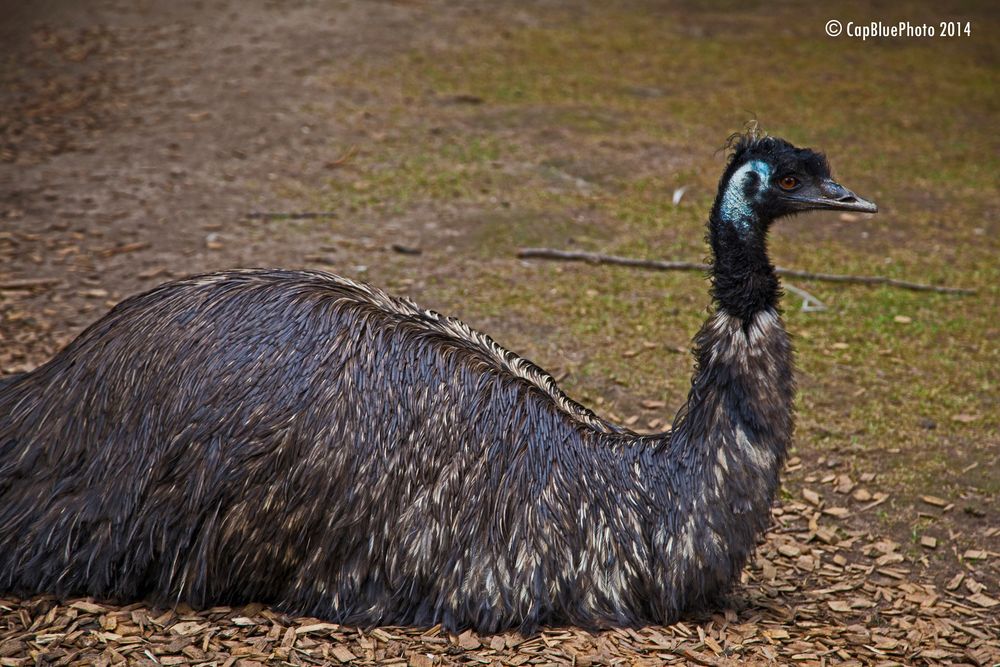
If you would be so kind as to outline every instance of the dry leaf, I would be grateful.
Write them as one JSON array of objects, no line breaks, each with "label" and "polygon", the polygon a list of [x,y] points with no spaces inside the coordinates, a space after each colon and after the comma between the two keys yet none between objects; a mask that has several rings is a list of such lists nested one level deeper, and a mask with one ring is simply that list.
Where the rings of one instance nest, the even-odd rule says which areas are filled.
[{"label": "dry leaf", "polygon": [[947,506],[949,503],[948,501],[938,497],[928,495],[924,495],[919,498],[924,502],[931,505],[942,508]]},{"label": "dry leaf", "polygon": [[853,492],[852,496],[856,501],[861,502],[866,502],[871,500],[872,496],[870,492],[866,489],[862,488],[858,488]]},{"label": "dry leaf", "polygon": [[821,502],[819,494],[812,490],[807,488],[802,488],[802,495],[805,500],[815,506],[819,506]]}]

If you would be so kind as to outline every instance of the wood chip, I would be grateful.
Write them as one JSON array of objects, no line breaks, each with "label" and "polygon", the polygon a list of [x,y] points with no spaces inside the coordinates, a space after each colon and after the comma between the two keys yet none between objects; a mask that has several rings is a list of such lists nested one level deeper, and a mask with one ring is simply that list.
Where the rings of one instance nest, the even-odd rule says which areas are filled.
[{"label": "wood chip", "polygon": [[717,641],[710,636],[705,636],[703,640],[704,644],[717,655],[722,655],[724,652],[723,646]]},{"label": "wood chip", "polygon": [[690,649],[686,649],[681,653],[690,661],[699,665],[716,666],[719,662],[709,656]]},{"label": "wood chip", "polygon": [[304,634],[328,631],[334,631],[340,629],[340,625],[329,623],[318,623],[298,627],[294,630],[296,634]]},{"label": "wood chip", "polygon": [[428,654],[415,653],[410,656],[409,661],[410,667],[433,667],[435,663],[433,656]]},{"label": "wood chip", "polygon": [[338,644],[331,651],[332,655],[341,663],[349,663],[356,660],[357,656],[352,653],[344,644]]},{"label": "wood chip", "polygon": [[968,600],[981,607],[988,608],[994,607],[1000,604],[1000,600],[995,599],[982,593],[977,593],[969,596]]},{"label": "wood chip", "polygon": [[908,571],[891,568],[877,568],[876,571],[877,572],[891,578],[900,580],[904,579]]},{"label": "wood chip", "polygon": [[197,634],[209,626],[193,621],[188,622],[181,622],[174,625],[169,628],[171,633],[183,636],[189,636]]}]

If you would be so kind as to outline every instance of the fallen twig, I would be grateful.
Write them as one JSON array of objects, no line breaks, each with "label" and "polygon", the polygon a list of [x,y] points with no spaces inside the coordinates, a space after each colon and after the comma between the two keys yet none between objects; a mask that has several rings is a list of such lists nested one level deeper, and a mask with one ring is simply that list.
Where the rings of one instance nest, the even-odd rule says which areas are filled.
[{"label": "fallen twig", "polygon": [[39,279],[13,279],[0,282],[0,290],[18,290],[27,289],[25,290],[47,288],[61,283],[61,279],[51,278],[41,278]]},{"label": "fallen twig", "polygon": [[776,272],[781,275],[819,281],[876,285],[884,285],[908,290],[963,295],[973,295],[977,293],[975,289],[944,286],[939,286],[895,279],[883,276],[860,276],[840,274],[816,273],[780,267],[776,267]]},{"label": "fallen twig", "polygon": [[417,247],[406,246],[405,244],[394,243],[390,246],[392,250],[398,253],[408,255],[418,255],[422,254],[422,249]]},{"label": "fallen twig", "polygon": [[[608,264],[663,271],[672,270],[709,271],[710,265],[695,262],[651,260],[576,251],[564,251],[546,248],[523,248],[518,251],[517,256],[521,258],[531,258],[586,262],[594,264]],[[894,279],[882,276],[861,276],[838,274],[816,273],[781,267],[775,267],[775,271],[780,275],[818,281],[875,285],[884,285],[908,290],[965,295],[976,294],[976,290],[965,288],[932,285]]]},{"label": "fallen twig", "polygon": [[865,505],[858,509],[856,513],[861,513],[880,505],[888,500],[890,496],[886,494],[885,496],[871,502]]},{"label": "fallen twig", "polygon": [[260,212],[254,211],[246,214],[246,218],[251,219],[286,220],[306,219],[329,218],[338,216],[335,212],[313,212],[309,211],[305,212]]},{"label": "fallen twig", "polygon": [[105,258],[121,254],[133,252],[149,248],[151,244],[148,242],[133,242],[108,248],[99,252],[98,254]]},{"label": "fallen twig", "polygon": [[550,259],[568,261],[578,261],[596,264],[608,264],[660,270],[675,270],[708,271],[710,267],[706,264],[694,262],[680,261],[650,260],[586,252],[566,251],[544,248],[523,248],[518,250],[517,254],[518,258],[529,258]]},{"label": "fallen twig", "polygon": [[329,169],[335,169],[345,165],[357,154],[358,150],[356,145],[352,145],[342,156],[334,160],[329,161],[324,164],[325,167]]},{"label": "fallen twig", "polygon": [[786,282],[783,286],[785,290],[789,291],[798,296],[803,300],[801,310],[805,312],[818,312],[827,310],[827,306],[823,302],[813,295],[806,291],[791,284]]}]

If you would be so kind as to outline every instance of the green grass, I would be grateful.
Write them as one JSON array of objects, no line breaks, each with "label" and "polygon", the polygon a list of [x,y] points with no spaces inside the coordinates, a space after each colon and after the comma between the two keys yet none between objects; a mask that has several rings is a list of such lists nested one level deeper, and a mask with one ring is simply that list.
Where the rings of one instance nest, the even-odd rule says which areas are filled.
[{"label": "green grass", "polygon": [[[996,43],[984,18],[972,40],[859,42],[822,35],[827,10],[768,6],[766,18],[740,6],[709,11],[636,10],[629,4],[576,14],[551,12],[536,27],[498,29],[469,19],[468,39],[434,52],[411,52],[386,63],[331,68],[328,84],[365,90],[371,101],[358,154],[319,192],[300,193],[317,206],[373,221],[389,216],[433,217],[438,210],[453,235],[450,250],[428,251],[419,265],[374,267],[370,279],[392,284],[407,271],[429,270],[425,294],[434,306],[462,317],[547,367],[569,372],[563,384],[570,393],[623,416],[645,398],[665,399],[674,409],[686,395],[692,360],[671,350],[686,346],[706,314],[706,283],[698,273],[659,274],[616,268],[517,262],[512,256],[518,246],[541,244],[639,256],[699,260],[705,256],[703,225],[724,159],[715,149],[754,112],[764,128],[798,143],[824,148],[843,183],[880,203],[882,214],[849,223],[823,213],[779,223],[771,243],[776,263],[808,270],[869,274],[973,287],[980,293],[970,298],[794,280],[832,306],[826,313],[802,313],[795,298],[786,299],[788,328],[796,335],[801,384],[798,450],[806,455],[837,451],[857,468],[878,467],[900,491],[918,492],[959,481],[957,469],[983,461],[964,481],[994,495],[1000,491],[995,459],[1000,429],[998,328],[997,155]],[[865,7],[840,10],[858,21],[870,18]],[[689,187],[679,208],[671,203],[673,188]],[[483,104],[454,103],[455,96],[477,96]],[[631,356],[646,341],[659,347]]]}]

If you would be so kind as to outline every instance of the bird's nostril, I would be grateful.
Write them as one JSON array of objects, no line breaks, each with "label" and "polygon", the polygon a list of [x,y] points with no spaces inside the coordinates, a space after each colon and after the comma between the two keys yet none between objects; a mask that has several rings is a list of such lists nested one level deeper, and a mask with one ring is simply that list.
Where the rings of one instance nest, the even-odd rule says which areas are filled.
[{"label": "bird's nostril", "polygon": [[841,197],[840,197],[838,201],[843,202],[849,203],[853,203],[857,201],[856,197],[852,194],[847,194]]}]

